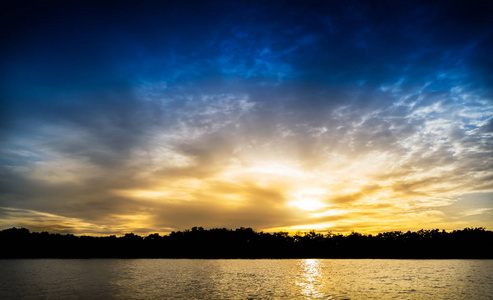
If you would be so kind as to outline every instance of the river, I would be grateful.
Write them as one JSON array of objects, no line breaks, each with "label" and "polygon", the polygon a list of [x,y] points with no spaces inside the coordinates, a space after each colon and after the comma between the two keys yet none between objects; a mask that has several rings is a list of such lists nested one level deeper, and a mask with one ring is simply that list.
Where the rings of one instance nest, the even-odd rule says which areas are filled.
[{"label": "river", "polygon": [[493,260],[400,260],[378,259],[295,259],[274,260],[270,259],[245,260],[132,259],[13,259],[0,261],[0,299],[493,299]]}]

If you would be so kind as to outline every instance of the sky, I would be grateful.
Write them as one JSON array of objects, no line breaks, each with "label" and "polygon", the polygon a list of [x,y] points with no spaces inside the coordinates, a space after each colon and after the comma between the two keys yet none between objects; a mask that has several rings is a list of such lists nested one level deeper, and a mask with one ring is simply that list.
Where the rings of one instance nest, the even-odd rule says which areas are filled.
[{"label": "sky", "polygon": [[0,228],[23,227],[36,231],[93,235],[166,233],[198,226],[209,228],[249,227],[261,231],[318,231],[374,233],[438,228],[448,230],[478,227],[493,228],[493,3],[487,1],[74,1],[2,1],[0,35]]}]

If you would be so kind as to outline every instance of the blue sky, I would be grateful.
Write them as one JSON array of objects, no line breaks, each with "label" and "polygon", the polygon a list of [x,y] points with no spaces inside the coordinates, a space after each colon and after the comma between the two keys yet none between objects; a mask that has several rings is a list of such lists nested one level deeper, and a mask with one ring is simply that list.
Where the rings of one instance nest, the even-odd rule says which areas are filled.
[{"label": "blue sky", "polygon": [[90,234],[167,232],[192,227],[252,227],[259,230],[320,230],[373,232],[427,228],[460,229],[467,226],[493,226],[493,101],[493,36],[492,5],[487,1],[348,1],[149,1],[142,3],[131,1],[9,1],[2,10],[1,88],[0,155],[0,225],[4,227],[21,226],[37,230]]}]

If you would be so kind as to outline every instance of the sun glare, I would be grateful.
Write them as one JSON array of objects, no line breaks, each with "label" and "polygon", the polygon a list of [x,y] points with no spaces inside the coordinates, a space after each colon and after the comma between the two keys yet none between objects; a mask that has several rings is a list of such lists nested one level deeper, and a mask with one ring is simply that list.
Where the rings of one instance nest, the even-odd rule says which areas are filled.
[{"label": "sun glare", "polygon": [[309,211],[313,211],[321,209],[327,206],[326,204],[322,202],[321,198],[325,195],[326,191],[319,189],[311,189],[313,190],[308,190],[293,194],[294,201],[291,201],[289,204],[297,207],[302,210]]}]

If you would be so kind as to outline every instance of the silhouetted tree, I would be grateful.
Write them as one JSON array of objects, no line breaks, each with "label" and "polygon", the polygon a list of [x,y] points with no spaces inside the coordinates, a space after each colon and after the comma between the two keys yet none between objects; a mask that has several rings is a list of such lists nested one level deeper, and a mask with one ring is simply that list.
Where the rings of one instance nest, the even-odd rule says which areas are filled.
[{"label": "silhouetted tree", "polygon": [[121,237],[113,235],[102,237],[79,236],[31,232],[24,228],[11,228],[0,231],[0,258],[24,258],[49,257],[66,258],[115,257],[119,258],[136,257],[187,258],[361,258],[493,258],[493,232],[482,227],[459,230],[448,232],[438,229],[401,232],[397,231],[384,232],[373,236],[355,232],[345,235],[328,232],[324,234],[313,231],[305,233],[296,233],[293,237],[286,232],[265,233],[242,227],[234,230],[223,228],[205,229],[201,227],[194,227],[189,230],[172,232],[168,235],[161,236],[157,233],[151,234],[144,238],[133,233],[128,233]]}]

